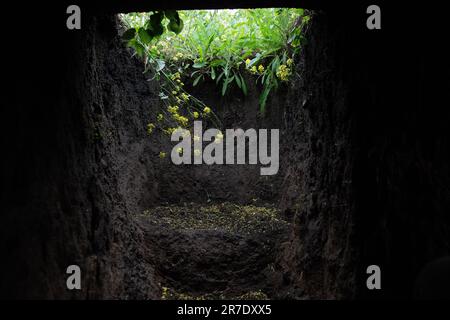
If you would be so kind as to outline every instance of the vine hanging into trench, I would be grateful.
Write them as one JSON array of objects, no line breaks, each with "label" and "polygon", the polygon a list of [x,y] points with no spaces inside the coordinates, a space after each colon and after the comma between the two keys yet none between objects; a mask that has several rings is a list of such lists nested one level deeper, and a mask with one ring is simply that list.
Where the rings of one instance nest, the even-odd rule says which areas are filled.
[{"label": "vine hanging into trench", "polygon": [[[220,127],[220,121],[216,115],[213,106],[208,106],[185,90],[185,82],[189,81],[192,86],[197,86],[206,81],[215,81],[222,96],[230,92],[230,87],[235,86],[241,90],[243,95],[249,94],[245,74],[249,74],[261,89],[259,99],[260,113],[264,114],[269,95],[283,83],[288,82],[292,78],[295,61],[305,40],[304,31],[310,20],[310,12],[302,9],[251,9],[247,10],[210,10],[176,11],[172,10],[122,14],[120,18],[126,29],[122,36],[129,47],[133,48],[135,53],[145,61],[145,71],[152,71],[159,82],[161,89],[159,96],[164,106],[156,116],[154,121],[149,123],[147,129],[149,135],[158,130],[169,135],[178,128],[190,128],[193,121],[200,119],[213,124],[216,128]],[[163,151],[159,156],[166,157]]]}]

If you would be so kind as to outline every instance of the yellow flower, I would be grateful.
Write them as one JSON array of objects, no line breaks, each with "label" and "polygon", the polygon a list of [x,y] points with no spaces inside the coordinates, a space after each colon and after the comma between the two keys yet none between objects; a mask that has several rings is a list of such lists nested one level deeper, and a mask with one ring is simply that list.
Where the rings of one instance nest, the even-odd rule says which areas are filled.
[{"label": "yellow flower", "polygon": [[179,72],[177,72],[171,76],[172,81],[173,80],[180,79],[181,75]]},{"label": "yellow flower", "polygon": [[283,81],[287,81],[289,77],[291,74],[291,70],[285,65],[280,65],[276,73],[276,75],[279,79]]},{"label": "yellow flower", "polygon": [[178,114],[173,114],[174,118],[180,125],[185,126],[188,124],[188,118],[185,117]]},{"label": "yellow flower", "polygon": [[159,113],[157,116],[157,121],[159,121],[159,122],[163,120],[164,118],[163,114]]},{"label": "yellow flower", "polygon": [[251,62],[251,61],[248,57],[245,61],[246,65],[248,66]]},{"label": "yellow flower", "polygon": [[164,152],[160,152],[159,155],[160,158],[162,159],[166,157],[166,153]]},{"label": "yellow flower", "polygon": [[194,119],[198,119],[199,117],[199,113],[196,111],[194,111],[193,114]]},{"label": "yellow flower", "polygon": [[153,130],[155,129],[155,125],[153,123],[149,123],[147,126],[147,130],[148,134],[152,134]]},{"label": "yellow flower", "polygon": [[161,299],[164,300],[168,298],[169,294],[169,289],[166,287],[162,287],[162,294]]},{"label": "yellow flower", "polygon": [[252,66],[252,69],[251,67],[250,71],[252,74],[256,74],[257,73],[257,69],[256,66]]},{"label": "yellow flower", "polygon": [[182,93],[181,96],[184,101],[188,101],[189,99],[189,95],[185,93]]},{"label": "yellow flower", "polygon": [[179,92],[176,91],[172,91],[172,94],[175,95]]},{"label": "yellow flower", "polygon": [[168,128],[163,130],[166,134],[170,135],[178,128]]},{"label": "yellow flower", "polygon": [[212,110],[208,107],[205,107],[203,110],[203,111],[205,114],[209,114],[211,111]]},{"label": "yellow flower", "polygon": [[263,73],[265,69],[263,65],[259,65],[258,69],[259,73]]},{"label": "yellow flower", "polygon": [[293,61],[290,57],[289,60],[288,58],[286,62],[288,66],[292,66],[293,62]]},{"label": "yellow flower", "polygon": [[169,106],[168,108],[168,112],[172,114],[176,114],[178,111],[179,107],[177,106]]}]

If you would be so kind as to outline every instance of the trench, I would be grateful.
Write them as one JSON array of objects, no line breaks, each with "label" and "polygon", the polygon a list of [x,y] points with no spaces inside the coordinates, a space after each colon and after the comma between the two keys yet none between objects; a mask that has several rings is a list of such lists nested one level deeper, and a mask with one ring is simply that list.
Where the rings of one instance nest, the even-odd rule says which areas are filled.
[{"label": "trench", "polygon": [[[312,296],[324,298],[343,294],[333,282],[334,274],[328,281],[337,288],[327,292],[317,282],[319,277],[326,277],[333,265],[343,263],[352,268],[351,254],[342,241],[352,233],[340,219],[336,220],[324,217],[340,214],[343,221],[350,218],[353,209],[352,194],[352,143],[350,136],[352,122],[344,120],[348,115],[345,80],[336,80],[336,62],[324,54],[332,38],[321,38],[327,19],[327,15],[319,15],[305,34],[309,44],[296,60],[294,77],[269,97],[265,114],[261,116],[258,105],[261,89],[250,76],[246,75],[249,95],[245,96],[235,87],[224,97],[213,81],[203,81],[200,86],[194,87],[189,79],[181,78],[186,84],[186,91],[214,109],[223,129],[276,128],[280,130],[280,165],[277,175],[262,176],[260,170],[262,165],[175,165],[167,159],[157,159],[161,149],[170,154],[170,142],[158,136],[144,137],[145,123],[153,119],[160,102],[155,97],[160,87],[153,74],[148,74],[132,79],[128,85],[135,87],[137,81],[143,81],[145,89],[137,93],[137,99],[144,108],[151,105],[144,114],[136,113],[142,127],[131,133],[132,138],[144,141],[140,147],[139,160],[143,165],[123,176],[123,191],[129,201],[129,190],[133,189],[134,205],[131,212],[135,224],[142,232],[147,261],[151,264],[158,287],[155,294],[158,299],[292,299]],[[342,235],[329,236],[323,252],[317,257],[303,256],[301,261],[292,260],[292,252],[298,249],[296,238],[301,231],[294,227],[302,216],[314,214],[316,210],[325,216],[318,221],[310,222],[307,227],[312,233],[301,246],[322,247],[321,238],[327,227],[341,228]],[[311,291],[303,289],[305,278],[309,278]],[[130,59],[130,51],[122,48],[123,59]],[[305,271],[299,274],[295,270],[298,264],[305,266]],[[142,61],[134,57],[132,62],[142,69]],[[354,280],[348,279],[346,285],[351,287]],[[322,189],[322,194],[311,191],[315,189]]]},{"label": "trench", "polygon": [[[297,59],[297,70],[288,83],[281,83],[279,88],[269,96],[264,115],[260,111],[260,96],[263,88],[256,80],[257,78],[241,67],[242,81],[246,83],[247,95],[236,85],[229,87],[227,95],[222,95],[220,88],[213,79],[207,79],[194,86],[189,74],[197,70],[193,68],[185,69],[178,80],[185,92],[214,110],[214,124],[208,123],[212,116],[203,116],[202,131],[218,125],[225,135],[221,151],[226,154],[226,130],[255,130],[257,140],[261,139],[260,129],[268,129],[268,149],[272,145],[270,130],[279,130],[279,157],[281,164],[277,164],[275,174],[263,175],[262,168],[273,165],[249,164],[250,139],[246,139],[244,164],[174,164],[168,156],[177,148],[168,138],[152,132],[148,138],[150,145],[149,154],[142,154],[149,162],[146,169],[148,181],[144,182],[150,189],[139,190],[143,205],[140,212],[134,213],[134,219],[143,231],[145,243],[149,248],[150,258],[161,285],[161,299],[271,299],[294,298],[287,275],[281,264],[279,253],[289,246],[289,240],[294,215],[289,208],[288,200],[282,198],[285,189],[291,187],[287,170],[287,154],[294,158],[300,157],[292,148],[292,142],[301,140],[299,132],[291,133],[288,124],[292,122],[288,110],[296,107],[295,95],[304,90],[299,87],[305,63],[300,54]],[[146,72],[148,86],[161,90],[163,80],[155,77],[155,72]],[[163,101],[154,100],[150,110],[154,114],[164,109]],[[153,123],[159,123],[155,116],[143,119]],[[158,157],[162,149],[167,157]],[[233,160],[237,161],[237,155],[232,155]],[[184,65],[183,61],[177,61],[178,65]],[[203,141],[203,149],[209,143]],[[237,152],[237,144],[232,151]],[[123,32],[119,26],[119,34]]]},{"label": "trench", "polygon": [[[158,104],[158,85],[142,72],[142,61],[133,57],[121,41],[116,13],[151,10],[151,5],[131,1],[126,5],[111,2],[110,7],[86,7],[81,31],[68,31],[60,14],[67,9],[62,3],[44,12],[37,5],[22,14],[32,21],[34,12],[42,12],[41,29],[50,31],[51,37],[29,37],[27,48],[36,48],[31,59],[28,50],[7,50],[2,69],[8,81],[3,99],[9,107],[1,109],[2,165],[0,248],[2,255],[0,291],[1,298],[52,299],[168,299],[191,298],[307,299],[412,298],[417,277],[428,263],[449,254],[449,169],[448,108],[442,108],[442,101],[448,101],[448,82],[438,80],[437,71],[449,70],[448,49],[443,49],[441,35],[422,28],[410,33],[406,23],[394,28],[391,14],[385,15],[389,32],[372,33],[359,25],[366,19],[364,7],[322,7],[315,1],[304,1],[315,12],[301,58],[296,64],[300,76],[269,99],[266,119],[257,118],[254,98],[231,94],[231,98],[218,100],[213,90],[191,91],[216,108],[226,127],[281,128],[280,169],[278,175],[263,177],[256,166],[175,166],[158,158],[162,141],[147,136],[146,127]],[[368,291],[366,287],[366,267],[375,263],[383,269],[383,291]],[[82,290],[66,290],[66,267],[75,263],[83,270]],[[438,11],[422,18],[436,30],[442,30]],[[207,6],[196,3],[182,5],[193,9]],[[16,24],[4,17],[5,30]],[[417,45],[417,38],[428,39],[427,46]],[[413,8],[400,8],[398,17]],[[26,34],[27,25],[16,26]],[[271,1],[260,1],[271,7]]]}]

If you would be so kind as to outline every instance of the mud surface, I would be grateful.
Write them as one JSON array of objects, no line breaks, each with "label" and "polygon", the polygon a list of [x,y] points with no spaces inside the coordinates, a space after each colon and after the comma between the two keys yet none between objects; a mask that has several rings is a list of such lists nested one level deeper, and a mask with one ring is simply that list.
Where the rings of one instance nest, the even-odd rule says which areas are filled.
[{"label": "mud surface", "polygon": [[279,285],[282,275],[275,261],[281,246],[287,239],[287,233],[290,227],[288,222],[284,221],[276,208],[264,206],[241,206],[231,203],[222,203],[207,205],[200,205],[191,203],[184,206],[172,206],[158,207],[146,211],[138,218],[139,224],[143,226],[146,244],[153,249],[150,258],[162,280],[162,298],[182,298],[190,297],[198,299],[219,298],[241,298],[253,296],[255,298],[278,298],[281,293],[274,289]]}]

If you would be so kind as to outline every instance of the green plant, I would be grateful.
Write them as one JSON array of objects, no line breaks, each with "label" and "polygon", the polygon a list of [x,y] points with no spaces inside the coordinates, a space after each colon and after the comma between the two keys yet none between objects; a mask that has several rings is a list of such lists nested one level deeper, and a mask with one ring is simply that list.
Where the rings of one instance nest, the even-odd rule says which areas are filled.
[{"label": "green plant", "polygon": [[[146,64],[154,67],[157,72],[170,75],[176,72],[188,74],[193,86],[197,86],[203,81],[210,79],[216,82],[222,95],[226,94],[231,86],[235,85],[246,95],[249,89],[244,76],[244,71],[253,74],[262,88],[259,101],[261,113],[264,113],[268,97],[271,91],[276,90],[281,82],[288,81],[292,73],[294,62],[304,41],[303,32],[310,19],[310,13],[302,9],[251,9],[247,10],[202,10],[174,12],[170,11],[147,13],[137,13],[120,15],[128,29],[124,34],[125,38],[138,54],[146,58]],[[164,32],[164,25],[167,21],[167,30],[174,32]]]},{"label": "green plant", "polygon": [[[175,33],[178,34],[183,30],[183,21],[180,17],[178,12],[173,10],[167,10],[165,11],[155,11],[148,13],[131,13],[127,15],[122,15],[122,19],[126,24],[128,28],[123,34],[122,38],[127,41],[129,46],[135,49],[138,55],[143,56],[146,52],[146,46],[150,44],[153,40],[158,38],[163,35],[166,29]],[[167,22],[165,27],[165,22]]]}]

